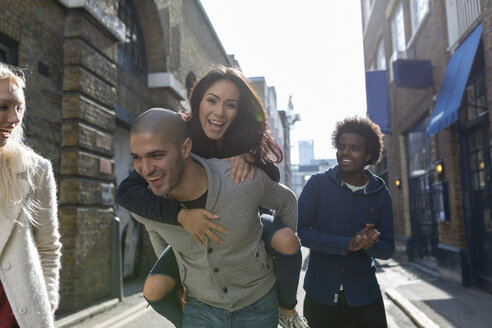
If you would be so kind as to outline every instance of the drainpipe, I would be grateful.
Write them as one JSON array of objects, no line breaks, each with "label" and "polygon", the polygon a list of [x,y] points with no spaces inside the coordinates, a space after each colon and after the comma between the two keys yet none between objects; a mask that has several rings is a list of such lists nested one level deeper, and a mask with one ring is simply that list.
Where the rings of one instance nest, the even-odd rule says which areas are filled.
[{"label": "drainpipe", "polygon": [[123,287],[122,266],[122,262],[120,236],[119,229],[120,231],[120,220],[118,216],[114,216],[113,220],[112,229],[112,245],[111,268],[110,291],[110,297],[115,297],[122,301],[123,297]]}]

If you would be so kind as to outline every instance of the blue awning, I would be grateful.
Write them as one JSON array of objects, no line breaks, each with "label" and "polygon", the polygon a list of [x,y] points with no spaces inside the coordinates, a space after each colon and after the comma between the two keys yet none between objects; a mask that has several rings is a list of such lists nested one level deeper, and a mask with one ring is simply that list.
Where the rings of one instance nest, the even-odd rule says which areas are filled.
[{"label": "blue awning", "polygon": [[480,39],[483,26],[479,25],[457,50],[451,57],[447,66],[436,103],[435,103],[430,123],[427,129],[427,136],[431,136],[458,120],[459,116],[458,110],[460,106],[462,98]]},{"label": "blue awning", "polygon": [[372,121],[380,126],[381,131],[385,134],[390,134],[389,110],[387,81],[386,78],[386,70],[381,70],[379,71],[370,71],[366,72],[366,89],[367,111],[368,116]]}]

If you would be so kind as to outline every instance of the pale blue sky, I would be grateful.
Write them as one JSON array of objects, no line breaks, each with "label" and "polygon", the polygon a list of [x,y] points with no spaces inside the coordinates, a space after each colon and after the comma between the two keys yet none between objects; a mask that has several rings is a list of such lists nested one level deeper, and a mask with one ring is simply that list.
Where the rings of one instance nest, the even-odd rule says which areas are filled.
[{"label": "pale blue sky", "polygon": [[291,151],[292,163],[298,163],[298,140],[314,140],[315,158],[335,158],[335,152],[331,144],[331,133],[336,122],[347,116],[357,115],[365,116],[366,108],[360,0],[354,0],[216,0],[201,0],[204,7],[227,53],[234,54],[246,76],[264,76],[269,86],[276,87],[278,109],[286,109],[289,95],[292,94],[295,112],[301,114],[302,122],[297,122],[291,132]]}]

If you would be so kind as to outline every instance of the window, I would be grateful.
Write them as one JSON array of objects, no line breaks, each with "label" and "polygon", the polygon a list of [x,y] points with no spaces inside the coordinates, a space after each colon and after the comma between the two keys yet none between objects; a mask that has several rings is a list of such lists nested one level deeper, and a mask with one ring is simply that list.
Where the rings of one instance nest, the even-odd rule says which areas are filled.
[{"label": "window", "polygon": [[467,154],[466,158],[468,162],[469,171],[468,172],[471,183],[471,187],[473,191],[483,190],[487,190],[487,183],[486,172],[487,172],[485,160],[485,152],[486,148],[484,144],[484,133],[483,129],[478,129],[472,133],[466,138],[466,142]]},{"label": "window", "polygon": [[385,40],[381,39],[377,51],[377,69],[381,70],[385,70],[386,68],[386,59],[384,47],[384,41]]},{"label": "window", "polygon": [[481,0],[457,0],[449,1],[445,1],[446,9],[447,31],[448,33],[449,47],[457,47],[459,46],[458,42],[460,37],[464,35],[473,23],[479,19],[481,14]]},{"label": "window", "polygon": [[424,121],[420,123],[417,127],[408,134],[407,139],[407,143],[409,166],[409,174],[410,178],[417,177],[427,173],[432,170],[431,145],[431,139],[427,137],[426,130],[431,117],[427,117]]},{"label": "window", "polygon": [[415,33],[426,15],[429,11],[429,0],[411,0],[410,6],[411,10],[412,22],[412,33]]},{"label": "window", "polygon": [[371,15],[375,0],[364,0],[362,4],[363,5],[363,9],[364,21],[365,26],[367,26],[367,24]]},{"label": "window", "polygon": [[[390,59],[390,63],[392,63],[396,60],[400,58],[406,58],[406,51],[405,28],[404,19],[403,6],[401,1],[396,8],[396,9],[391,20],[391,30],[392,48],[393,52]],[[394,80],[393,64],[389,64],[389,74],[390,82]]]},{"label": "window", "polygon": [[405,32],[404,20],[403,7],[401,3],[400,3],[394,14],[393,18],[391,22],[392,42],[393,52],[404,51],[406,47]]},{"label": "window", "polygon": [[145,49],[143,41],[142,34],[137,14],[137,12],[132,0],[119,0],[118,18],[126,25],[125,37],[125,41],[118,45],[118,64],[134,74],[141,74],[146,72],[146,62]]},{"label": "window", "polygon": [[192,72],[191,72],[187,75],[185,83],[186,82],[187,95],[189,98],[192,89],[197,81],[196,75]]},{"label": "window", "polygon": [[1,33],[0,34],[0,61],[9,64],[14,65],[18,65],[17,53],[18,49],[18,43]]},{"label": "window", "polygon": [[463,100],[462,107],[460,111],[460,122],[464,123],[468,121],[472,121],[488,111],[488,109],[485,86],[485,80],[484,73],[468,84],[465,90]]},{"label": "window", "polygon": [[7,61],[7,58],[8,48],[4,47],[4,45],[0,43],[0,61],[5,62]]},{"label": "window", "polygon": [[485,69],[485,65],[483,49],[483,44],[480,42],[476,55],[463,96],[460,109],[460,124],[470,132],[463,139],[463,148],[466,149],[466,157],[468,168],[468,174],[471,184],[472,191],[487,190],[488,186],[488,177],[487,179],[488,165],[486,162],[487,153],[486,152],[488,147],[492,161],[492,150],[486,141],[489,139],[486,129],[480,128],[480,122],[488,121],[485,115],[488,113],[488,103],[486,94]]},{"label": "window", "polygon": [[486,94],[485,75],[485,68],[483,50],[483,46],[481,43],[477,50],[476,57],[470,73],[470,76],[465,90],[463,96],[460,109],[460,123],[463,124],[476,119],[488,112],[488,103]]}]

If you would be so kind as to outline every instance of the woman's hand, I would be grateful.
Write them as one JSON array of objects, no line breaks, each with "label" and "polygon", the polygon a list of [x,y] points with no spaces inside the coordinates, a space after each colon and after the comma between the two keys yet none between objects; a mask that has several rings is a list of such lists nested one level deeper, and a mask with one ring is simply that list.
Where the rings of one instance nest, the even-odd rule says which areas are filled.
[{"label": "woman's hand", "polygon": [[230,174],[231,179],[235,180],[236,184],[240,183],[245,181],[247,177],[249,172],[251,171],[250,178],[254,178],[256,170],[256,167],[250,164],[253,160],[252,156],[247,153],[239,155],[224,159],[224,160],[232,162],[233,164],[231,171],[231,176]]},{"label": "woman's hand", "polygon": [[179,224],[188,232],[193,236],[196,241],[202,244],[205,244],[207,236],[214,241],[219,244],[223,244],[223,242],[215,233],[210,230],[213,229],[224,234],[228,234],[227,233],[226,229],[219,225],[210,221],[218,219],[219,217],[211,212],[204,209],[181,209],[178,214],[177,219]]}]

